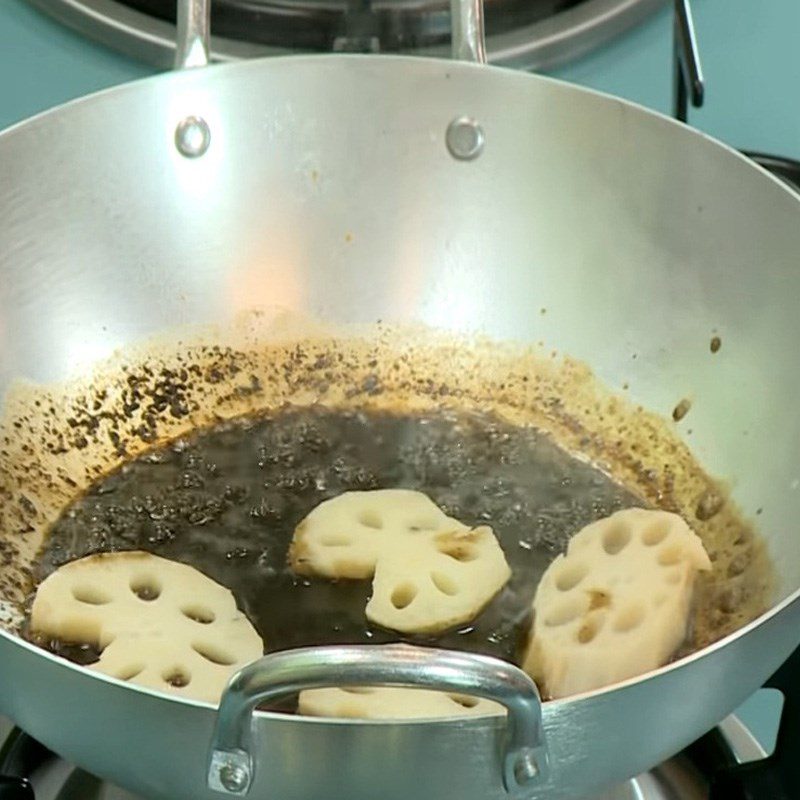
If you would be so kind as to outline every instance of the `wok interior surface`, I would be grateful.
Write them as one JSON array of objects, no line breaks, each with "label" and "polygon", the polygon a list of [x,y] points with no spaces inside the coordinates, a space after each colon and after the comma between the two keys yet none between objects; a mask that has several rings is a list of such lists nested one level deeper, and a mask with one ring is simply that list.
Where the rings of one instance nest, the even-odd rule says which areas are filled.
[{"label": "wok interior surface", "polygon": [[[421,165],[433,161],[442,175],[453,181],[455,196],[464,196],[467,209],[478,209],[463,193],[480,186],[489,178],[505,190],[511,204],[536,210],[535,222],[526,228],[504,211],[496,220],[485,204],[480,204],[484,233],[475,253],[466,243],[478,244],[473,232],[458,226],[426,189],[430,182],[404,177],[396,193],[371,192],[366,166],[343,165],[339,156],[341,141],[335,132],[330,142],[316,139],[328,108],[294,131],[293,121],[303,102],[300,93],[274,117],[275,127],[266,126],[273,155],[249,163],[246,175],[240,154],[249,150],[248,130],[222,114],[223,103],[210,104],[208,97],[197,93],[186,76],[174,76],[176,82],[188,82],[170,101],[206,106],[222,142],[200,162],[187,162],[161,146],[157,134],[147,147],[130,145],[131,157],[125,168],[100,162],[99,175],[117,185],[134,178],[134,163],[163,162],[164,169],[154,171],[142,195],[144,202],[120,215],[113,198],[82,182],[75,195],[79,210],[68,215],[55,213],[52,233],[37,249],[30,240],[7,253],[7,265],[17,278],[4,286],[7,328],[18,331],[16,351],[7,344],[4,363],[7,384],[19,370],[41,379],[46,366],[58,378],[66,365],[84,372],[104,352],[143,326],[159,331],[165,315],[195,319],[200,311],[210,319],[244,310],[251,300],[287,305],[292,311],[317,310],[324,298],[325,317],[342,317],[350,321],[382,315],[393,305],[389,317],[446,320],[457,327],[478,328],[533,337],[546,332],[550,341],[580,346],[570,351],[585,354],[594,348],[599,351],[588,361],[603,374],[624,374],[647,400],[654,391],[666,393],[671,406],[686,397],[694,397],[691,418],[697,418],[697,441],[710,444],[705,449],[720,456],[733,435],[735,452],[746,436],[756,437],[745,418],[749,408],[724,409],[718,413],[724,427],[701,435],[718,386],[709,387],[706,374],[715,371],[724,378],[729,369],[724,359],[728,349],[736,349],[736,340],[724,336],[725,348],[713,361],[708,355],[699,376],[689,375],[688,366],[712,331],[726,333],[720,312],[706,310],[705,303],[723,295],[729,283],[713,284],[715,295],[708,295],[713,269],[689,274],[704,248],[692,249],[670,237],[679,220],[648,218],[646,205],[634,211],[625,195],[632,192],[639,198],[668,156],[643,160],[638,173],[614,173],[614,149],[582,176],[579,169],[597,146],[581,140],[572,130],[570,104],[562,105],[550,98],[545,88],[539,101],[552,103],[547,113],[557,119],[554,128],[569,131],[570,142],[559,144],[546,129],[536,132],[536,150],[558,158],[558,170],[546,168],[546,159],[528,157],[516,146],[487,156],[474,165],[454,165],[416,139],[410,128],[396,140],[384,133],[368,140],[365,134],[358,135],[368,159],[376,159],[377,178],[387,178],[394,168],[387,165],[387,155],[405,152],[403,142],[416,141],[414,175],[419,176]],[[45,471],[29,454],[15,452],[15,442],[8,438],[2,455],[7,474],[14,473],[17,484],[6,489],[17,498],[3,528],[10,534],[3,543],[8,568],[2,576],[6,597],[18,606],[21,596],[30,590],[32,561],[48,525],[54,521],[64,506],[102,474],[155,441],[214,420],[204,413],[191,413],[178,378],[189,364],[181,364],[182,355],[176,363],[161,362],[159,374],[148,375],[146,360],[139,365],[140,375],[129,374],[127,392],[101,385],[107,378],[88,381],[89,392],[69,398],[69,409],[64,408],[68,395],[61,393],[59,413],[47,414],[54,407],[43,400],[9,416],[6,424],[15,437],[29,429],[26,446],[37,451],[46,437],[48,457],[59,461],[60,487],[35,485],[46,479],[52,484],[51,465]],[[698,643],[707,643],[748,619],[768,605],[769,581],[763,568],[765,558],[747,523],[739,520],[714,521],[722,529],[712,547],[725,554],[715,571],[718,593],[708,602],[703,602]],[[703,503],[713,511],[727,491],[712,484],[675,486],[672,432],[665,430],[658,443],[650,445],[650,464],[640,452],[633,455],[637,467],[626,464],[625,482],[633,498],[682,512],[695,526]],[[38,570],[39,578],[53,565],[66,558],[99,549],[124,546],[125,537],[108,537],[108,525],[74,525],[68,535],[69,520],[63,525]],[[623,204],[626,213],[617,218],[613,244],[583,209],[592,203],[576,206],[571,212],[581,236],[568,236],[572,225],[564,223],[563,206],[579,185],[584,192],[596,187]],[[597,419],[595,434],[624,437],[606,445],[600,465],[612,474],[611,460],[620,464],[631,460],[637,437],[621,425],[616,431],[602,430],[603,422]],[[254,238],[254,218],[244,205],[259,185],[282,188],[280,205],[269,206],[268,225]],[[28,171],[38,169],[23,158],[16,164],[9,158],[4,169],[21,172],[10,176],[23,195],[12,207],[11,230],[19,234],[19,211],[34,200]],[[576,283],[593,240],[592,270],[605,264],[616,277],[612,292],[601,286],[590,296]],[[230,382],[232,392],[251,393],[255,401],[243,404],[229,403],[224,415],[259,410],[261,373],[253,373],[249,387],[237,386],[239,366],[218,380]],[[664,328],[649,315],[643,325],[641,297],[656,290],[665,306],[665,316],[678,315],[683,323],[680,329]],[[158,531],[149,529],[136,539],[137,546],[164,548],[179,558],[181,549],[162,525]],[[565,537],[590,519],[588,513],[580,510],[560,514],[563,521],[557,546],[548,543],[549,557],[562,546]],[[98,207],[100,224],[93,227],[95,234],[80,242],[80,257],[69,254],[64,245],[74,247],[86,221],[79,208]],[[440,494],[445,506],[454,499],[447,496],[444,485],[430,484],[425,474],[406,475],[400,480]],[[537,193],[523,190],[527,182],[515,172],[520,167],[528,168],[550,199],[546,207]],[[491,104],[483,113],[497,125],[497,144],[516,145],[510,132],[505,132]],[[317,221],[303,241],[292,238],[301,211]],[[463,375],[451,372],[443,378],[455,394],[470,395]],[[674,359],[686,349],[687,328],[698,327],[696,343],[685,358],[686,364],[678,368]],[[55,267],[48,275],[52,292],[42,292],[36,283],[36,270],[44,268],[45,261]],[[248,83],[247,79],[226,88],[226,112]],[[255,557],[251,547],[240,545],[249,555],[227,558],[238,547],[231,541],[225,549],[226,561],[244,562]],[[300,59],[295,76],[311,88],[317,78]],[[735,365],[746,379],[752,353],[742,346]],[[481,474],[483,495],[492,482],[501,482],[490,463]],[[341,391],[375,401],[368,388],[348,386],[348,375]],[[130,413],[140,400],[141,390],[152,394],[147,414]],[[430,84],[433,96],[445,90],[424,66],[419,77]],[[341,237],[337,247],[327,250],[323,260],[317,252],[338,228]],[[698,201],[696,214],[705,214],[705,227],[724,224]],[[543,565],[541,553],[529,575],[526,602]],[[393,228],[379,259],[374,248],[391,220]],[[574,438],[565,444],[584,458],[597,458]],[[433,379],[425,373],[424,358],[413,369],[420,386]],[[592,340],[599,322],[605,330],[605,319],[618,323],[614,330]],[[502,383],[487,407],[506,402],[507,387]],[[625,495],[618,486],[610,490],[598,509]],[[43,325],[31,331],[29,313],[38,307]],[[113,288],[127,284],[123,277],[129,269],[133,291],[121,295]],[[666,380],[680,378],[674,388],[662,385],[652,372],[661,369]],[[665,252],[656,252],[642,231],[668,245]],[[204,380],[214,380],[215,368],[196,363]],[[510,492],[508,508],[492,507],[494,517],[514,513]],[[315,387],[313,395],[302,402],[326,402],[325,392]],[[741,575],[752,566],[758,577],[743,587]],[[267,406],[289,400],[292,391],[270,397]],[[537,409],[530,420],[523,415],[520,424],[528,426],[538,414],[553,415],[549,409]],[[491,513],[477,507],[465,509],[466,518]],[[141,238],[140,224],[154,226],[154,235]],[[21,542],[13,536],[15,526],[30,530]],[[435,106],[434,98],[422,98],[420,113]],[[685,313],[689,310],[709,317],[699,324]],[[551,513],[546,507],[537,523],[529,513],[527,522],[534,527]],[[236,239],[235,251],[222,255],[221,246]],[[516,110],[509,121],[512,127],[526,121]],[[263,369],[283,370],[281,362],[269,364],[261,357]],[[430,406],[448,408],[448,392]],[[645,267],[623,261],[634,256],[650,262]],[[553,396],[537,402],[563,403],[556,387]],[[121,227],[116,240],[105,235],[117,222]],[[733,425],[725,426],[724,416],[730,412],[739,417]],[[531,508],[531,487],[518,490]],[[222,359],[223,351],[205,353],[205,360]],[[694,175],[686,184],[699,193],[701,187]],[[669,285],[659,273],[659,263],[665,263]],[[272,551],[268,569],[277,570],[276,555]],[[452,105],[459,94],[447,91],[447,104]],[[361,363],[355,373],[373,379]],[[209,293],[219,286],[218,299],[211,303]],[[746,485],[751,475],[739,475],[736,482]],[[335,67],[348,73],[348,58]],[[178,198],[192,196],[190,210]],[[516,605],[513,615],[517,620],[525,603]],[[162,284],[156,295],[148,295],[148,288]],[[482,70],[472,76],[479,81],[488,79]],[[206,219],[216,222],[201,231],[200,224]],[[384,486],[389,475],[375,477],[376,482]],[[192,241],[190,233],[198,234],[199,251]],[[169,276],[158,265],[172,264]],[[114,308],[114,324],[104,308]],[[705,390],[695,398],[693,384]],[[290,521],[282,519],[284,539]],[[250,85],[265,88],[255,76]],[[6,615],[18,621],[9,604]],[[686,213],[685,208],[673,211],[677,218]],[[52,135],[41,124],[40,136]],[[13,150],[18,143],[13,137],[7,144]],[[86,304],[101,300],[99,310]],[[732,159],[731,172],[742,166]],[[28,264],[29,271],[21,275],[21,264]],[[509,637],[501,623],[499,636]],[[643,139],[640,146],[644,152],[650,145]],[[354,197],[346,195],[355,186],[358,190]],[[79,149],[76,155],[79,163],[85,154]],[[26,463],[27,474],[20,471],[20,463]],[[363,282],[357,283],[362,270],[366,270]],[[657,174],[663,191],[664,174]],[[631,412],[632,426],[636,428],[635,412]],[[531,534],[516,532],[517,540]],[[581,413],[596,414],[596,410],[583,409]],[[586,509],[594,503],[587,494]],[[39,209],[38,216],[55,210]],[[611,269],[609,257],[619,261]],[[626,257],[622,255],[626,246],[632,251]],[[83,474],[72,474],[78,464]],[[314,500],[325,497],[324,489]],[[209,86],[215,86],[211,71]],[[583,98],[590,106],[596,100]],[[190,480],[191,469],[183,475]],[[655,127],[667,124],[656,120]],[[470,95],[471,104],[479,97]]]}]

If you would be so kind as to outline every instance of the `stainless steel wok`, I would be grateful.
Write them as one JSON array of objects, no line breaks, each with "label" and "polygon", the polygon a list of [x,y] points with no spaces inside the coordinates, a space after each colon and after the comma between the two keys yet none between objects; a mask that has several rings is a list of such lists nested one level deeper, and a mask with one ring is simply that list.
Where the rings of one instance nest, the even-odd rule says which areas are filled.
[{"label": "stainless steel wok", "polygon": [[[239,794],[276,800],[406,798],[572,798],[633,775],[673,754],[724,717],[775,670],[800,641],[800,435],[799,394],[800,202],[788,190],[732,150],[688,128],[631,104],[558,82],[477,64],[390,57],[297,57],[205,68],[205,11],[200,1],[184,6],[180,62],[196,66],[73,102],[0,135],[0,391],[18,377],[47,382],[78,373],[112,350],[183,323],[226,321],[240,310],[225,290],[246,265],[261,264],[264,298],[333,322],[416,321],[456,331],[477,330],[499,340],[545,341],[589,363],[612,388],[629,382],[639,403],[666,412],[681,396],[694,396],[692,448],[711,470],[729,479],[744,510],[765,509],[759,523],[777,565],[780,584],[773,609],[735,635],[679,662],[622,685],[540,706],[533,684],[516,668],[466,656],[405,648],[326,648],[267,656],[235,678],[219,708],[164,696],[88,673],[0,630],[0,710],[56,752],[99,775],[150,798],[194,800]],[[258,700],[305,686],[343,682],[343,663],[353,683],[392,682],[448,687],[495,697],[509,707],[508,719],[396,723],[313,720],[251,711]],[[480,14],[467,4],[457,14],[455,52],[480,61]],[[725,342],[712,363],[707,350],[712,330]]]}]

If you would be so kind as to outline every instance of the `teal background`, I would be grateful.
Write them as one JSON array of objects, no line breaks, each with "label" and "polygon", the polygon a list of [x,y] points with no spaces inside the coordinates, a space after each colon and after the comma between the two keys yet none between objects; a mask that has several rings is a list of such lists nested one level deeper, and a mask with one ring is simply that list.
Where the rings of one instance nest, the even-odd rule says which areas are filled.
[{"label": "teal background", "polygon": [[[691,123],[717,137],[740,148],[780,152],[800,159],[800,2],[793,0],[694,0],[693,7],[708,87],[706,109],[692,113]],[[50,21],[21,0],[0,0],[0,127],[77,96],[153,73],[153,69],[85,40]],[[670,97],[671,17],[667,8],[641,27],[603,49],[552,73],[559,77],[622,96],[661,111],[669,111]]]}]

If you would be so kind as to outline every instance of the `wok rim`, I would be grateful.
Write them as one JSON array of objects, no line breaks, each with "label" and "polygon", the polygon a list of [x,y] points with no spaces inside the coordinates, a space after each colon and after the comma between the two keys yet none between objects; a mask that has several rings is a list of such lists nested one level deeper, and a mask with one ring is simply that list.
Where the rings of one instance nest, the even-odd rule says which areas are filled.
[{"label": "wok rim", "polygon": [[[673,671],[688,667],[693,663],[709,657],[772,620],[800,601],[800,587],[788,596],[744,626],[711,644],[658,668],[627,679],[592,690],[542,702],[542,709],[545,720],[549,713],[562,714],[567,709],[583,701],[595,700],[601,697],[610,696],[638,684],[653,680]],[[32,655],[45,658],[57,667],[68,669],[83,676],[101,680],[113,686],[156,698],[217,713],[219,706],[207,701],[181,697],[154,689],[134,684],[94,671],[70,661],[38,646],[17,635],[0,628],[0,638],[27,651]],[[272,720],[305,722],[324,725],[348,726],[425,725],[451,725],[456,721],[459,725],[479,727],[488,723],[505,726],[505,718],[499,716],[393,719],[326,718],[279,712],[255,710],[253,718]],[[290,652],[285,650],[273,652]]]},{"label": "wok rim", "polygon": [[328,63],[371,64],[395,65],[399,68],[438,68],[448,71],[478,71],[502,75],[521,82],[545,84],[581,95],[590,96],[612,102],[681,130],[685,135],[698,137],[713,146],[717,146],[769,179],[794,199],[800,201],[800,196],[774,175],[731,145],[688,124],[680,122],[670,115],[611,93],[587,87],[547,75],[527,72],[512,67],[466,62],[427,56],[380,54],[335,53],[268,56],[231,62],[214,62],[204,67],[179,70],[171,70],[118,84],[68,100],[13,123],[0,131],[0,147],[6,138],[67,111],[131,92],[138,92],[158,83],[180,80],[191,80],[211,71],[215,73],[230,73],[274,68],[281,69],[285,64]]}]

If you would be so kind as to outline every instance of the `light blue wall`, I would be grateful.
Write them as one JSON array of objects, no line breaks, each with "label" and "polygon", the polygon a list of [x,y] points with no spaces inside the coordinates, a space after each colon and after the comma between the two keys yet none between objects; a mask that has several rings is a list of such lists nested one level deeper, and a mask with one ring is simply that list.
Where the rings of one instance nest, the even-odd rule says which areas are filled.
[{"label": "light blue wall", "polygon": [[90,92],[150,74],[153,70],[87,41],[34,10],[21,0],[0,0],[0,128],[57,104]]},{"label": "light blue wall", "polygon": [[[800,0],[694,0],[695,17],[708,84],[707,108],[692,115],[692,123],[738,147],[780,152],[800,159]],[[153,70],[70,33],[27,6],[24,0],[0,0],[0,127],[68,99],[127,80],[150,74]],[[666,10],[639,29],[595,54],[554,72],[558,76],[622,96],[664,111],[669,109],[670,86],[671,20]]]},{"label": "light blue wall", "polygon": [[[693,10],[707,86],[706,108],[689,115],[692,124],[742,149],[769,151],[800,158],[800,0],[693,0]],[[671,91],[671,14],[666,10],[653,20],[612,45],[554,73],[560,77],[619,95],[659,110],[669,112]]]}]

